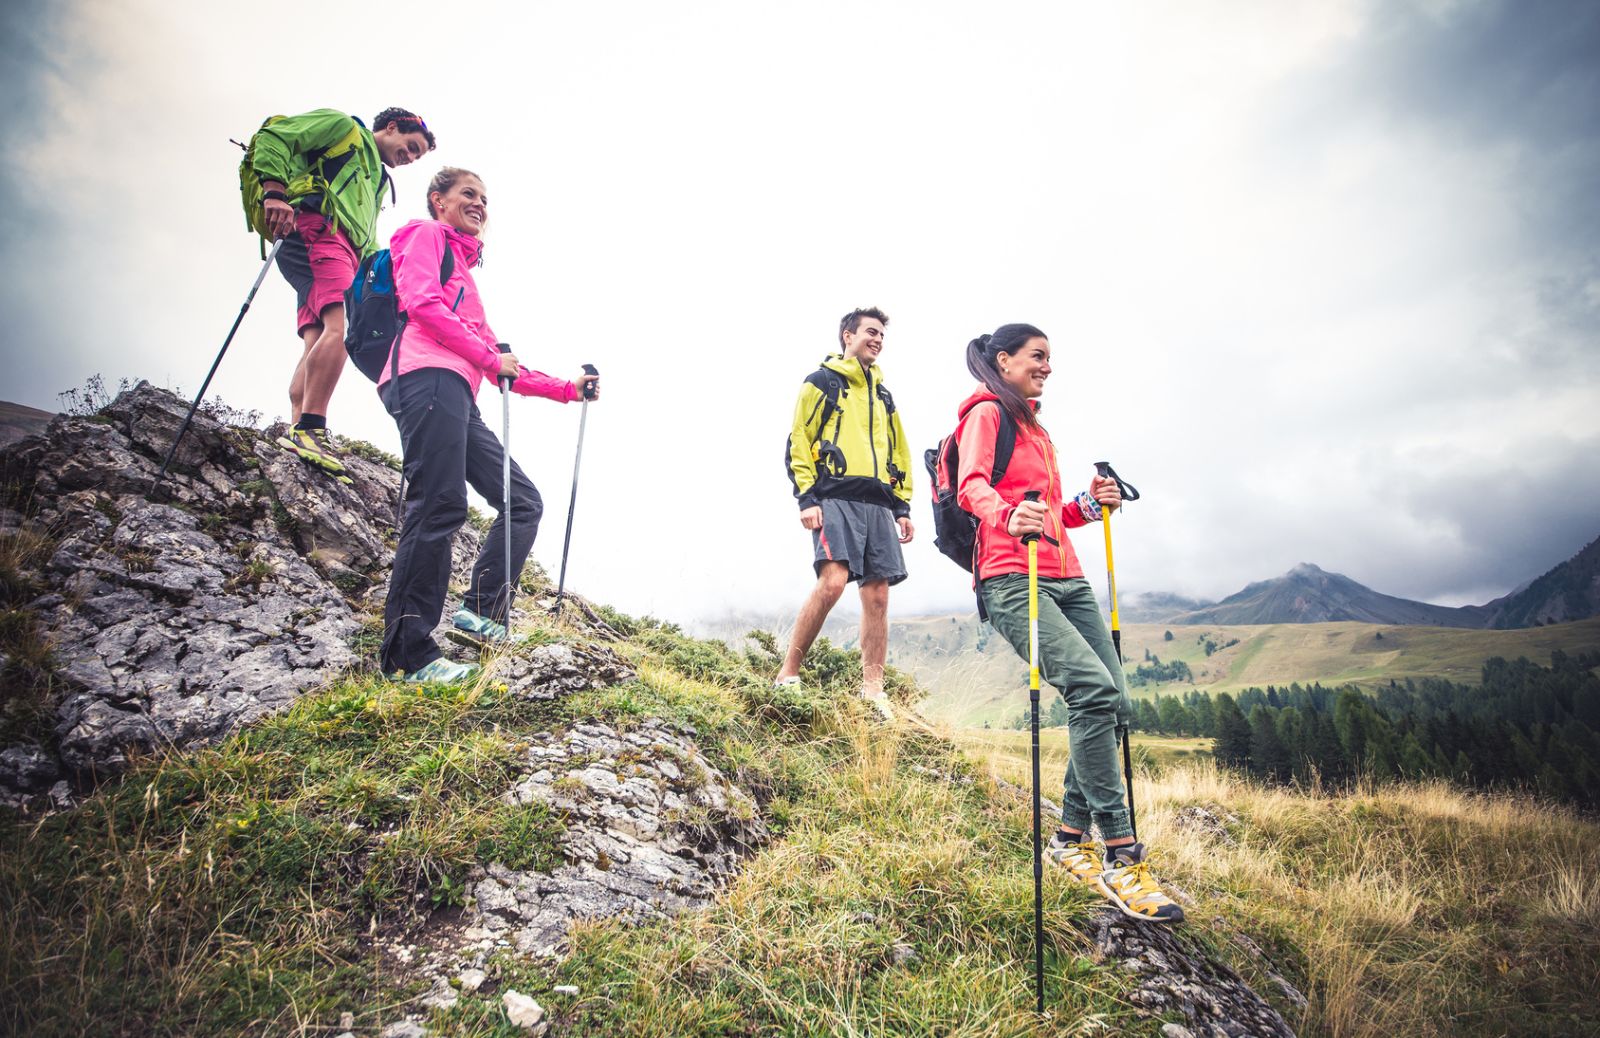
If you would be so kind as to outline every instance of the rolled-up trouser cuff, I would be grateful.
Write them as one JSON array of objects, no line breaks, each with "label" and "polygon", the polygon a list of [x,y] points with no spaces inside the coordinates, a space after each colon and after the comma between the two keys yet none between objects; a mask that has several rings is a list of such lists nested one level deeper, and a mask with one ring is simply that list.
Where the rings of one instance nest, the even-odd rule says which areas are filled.
[{"label": "rolled-up trouser cuff", "polygon": [[1095,816],[1095,824],[1099,828],[1102,839],[1107,841],[1120,838],[1132,836],[1133,833],[1126,810]]},{"label": "rolled-up trouser cuff", "polygon": [[1064,806],[1061,817],[1061,824],[1063,828],[1086,833],[1090,826],[1090,815],[1086,812],[1079,812]]}]

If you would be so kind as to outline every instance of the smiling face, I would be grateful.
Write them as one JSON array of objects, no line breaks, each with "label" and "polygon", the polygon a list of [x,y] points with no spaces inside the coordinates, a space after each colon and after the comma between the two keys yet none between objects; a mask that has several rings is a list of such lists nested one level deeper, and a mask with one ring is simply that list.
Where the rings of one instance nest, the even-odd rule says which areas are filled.
[{"label": "smiling face", "polygon": [[1030,337],[1015,353],[997,353],[996,358],[1002,379],[1026,399],[1033,399],[1042,395],[1045,381],[1051,372],[1050,359],[1050,344],[1046,338],[1039,336]]},{"label": "smiling face", "polygon": [[844,357],[858,359],[864,368],[875,363],[882,349],[885,331],[883,323],[875,318],[863,316],[859,320],[855,332],[847,331],[843,333]]},{"label": "smiling face", "polygon": [[480,235],[487,221],[487,198],[485,189],[480,179],[473,174],[463,174],[444,192],[435,191],[430,193],[429,200],[435,218],[472,236]]},{"label": "smiling face", "polygon": [[422,131],[404,133],[400,131],[398,124],[392,123],[374,132],[373,137],[384,165],[393,168],[406,165],[417,160],[430,150],[430,144]]}]

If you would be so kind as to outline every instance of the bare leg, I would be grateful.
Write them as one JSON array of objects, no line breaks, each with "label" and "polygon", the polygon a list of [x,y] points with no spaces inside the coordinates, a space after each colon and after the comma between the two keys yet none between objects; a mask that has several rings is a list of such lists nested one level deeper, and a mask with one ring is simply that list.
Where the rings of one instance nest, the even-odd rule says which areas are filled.
[{"label": "bare leg", "polygon": [[797,676],[806,653],[818,634],[830,610],[837,602],[849,580],[848,566],[842,562],[824,562],[817,583],[804,604],[798,617],[787,654],[776,680],[781,680]]},{"label": "bare leg", "polygon": [[298,422],[304,409],[307,363],[313,348],[323,330],[322,326],[313,325],[303,330],[301,334],[304,345],[303,353],[294,371],[289,389],[291,404],[291,412],[290,421],[291,425]]},{"label": "bare leg", "polygon": [[345,316],[342,303],[325,307],[320,315],[323,323],[319,334],[310,344],[302,361],[303,377],[303,412],[326,416],[333,394],[348,357],[344,346],[345,328]]},{"label": "bare leg", "polygon": [[861,583],[860,590],[862,609],[861,632],[861,654],[863,666],[863,690],[872,696],[881,693],[883,688],[887,635],[887,610],[889,586],[885,579]]}]

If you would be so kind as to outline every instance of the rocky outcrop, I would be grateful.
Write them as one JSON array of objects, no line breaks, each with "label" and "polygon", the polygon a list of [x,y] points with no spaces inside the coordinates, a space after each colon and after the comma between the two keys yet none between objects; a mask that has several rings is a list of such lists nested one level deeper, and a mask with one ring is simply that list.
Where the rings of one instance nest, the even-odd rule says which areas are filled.
[{"label": "rocky outcrop", "polygon": [[[1294,1032],[1279,1013],[1259,995],[1234,970],[1181,928],[1173,929],[1132,920],[1107,909],[1096,916],[1093,926],[1095,952],[1101,957],[1119,960],[1121,968],[1137,977],[1136,987],[1127,999],[1147,1014],[1159,1016],[1181,1013],[1185,1024],[1168,1023],[1161,1029],[1167,1038],[1294,1038]],[[1276,973],[1268,972],[1288,1000],[1301,1009],[1306,999]],[[1265,961],[1260,949],[1245,938],[1239,947]],[[1228,925],[1221,918],[1212,922],[1223,930]]]},{"label": "rocky outcrop", "polygon": [[474,887],[476,911],[486,931],[509,936],[522,953],[548,956],[560,952],[571,920],[616,917],[639,921],[709,905],[718,885],[733,876],[741,858],[768,841],[769,835],[753,801],[698,752],[689,729],[677,730],[662,721],[652,721],[624,733],[603,724],[581,724],[559,737],[548,734],[536,737],[525,758],[532,772],[507,794],[515,803],[542,803],[559,812],[567,822],[560,846],[567,863],[547,875],[535,872],[516,873],[491,862]]},{"label": "rocky outcrop", "polygon": [[[161,487],[150,492],[160,463],[188,408],[184,401],[142,383],[93,416],[56,416],[44,431],[0,450],[5,496],[0,535],[33,548],[6,578],[7,609],[24,619],[49,656],[23,673],[19,663],[6,662],[5,683],[41,698],[45,721],[31,734],[10,728],[0,782],[22,791],[40,791],[60,780],[116,773],[134,753],[213,741],[234,728],[289,705],[302,693],[357,662],[362,608],[381,585],[391,559],[399,474],[383,462],[348,454],[349,485],[319,474],[273,442],[277,431],[226,426],[203,411],[197,414]],[[478,535],[469,523],[457,541],[458,560],[475,555]]]},{"label": "rocky outcrop", "polygon": [[[580,724],[561,734],[535,734],[524,756],[523,774],[504,795],[509,803],[546,805],[564,821],[559,846],[562,863],[549,872],[513,869],[492,860],[473,870],[470,903],[456,921],[431,920],[418,934],[395,937],[382,946],[396,968],[433,985],[421,1004],[443,1008],[483,983],[492,956],[501,949],[539,958],[558,957],[565,952],[568,930],[575,921],[617,918],[634,923],[706,907],[743,859],[771,838],[754,802],[697,749],[692,727],[651,719],[628,731],[597,723]],[[539,664],[544,676],[524,688],[561,689],[584,674],[599,678],[593,662],[612,656],[604,647],[591,646],[566,677],[558,673],[564,663]]]}]

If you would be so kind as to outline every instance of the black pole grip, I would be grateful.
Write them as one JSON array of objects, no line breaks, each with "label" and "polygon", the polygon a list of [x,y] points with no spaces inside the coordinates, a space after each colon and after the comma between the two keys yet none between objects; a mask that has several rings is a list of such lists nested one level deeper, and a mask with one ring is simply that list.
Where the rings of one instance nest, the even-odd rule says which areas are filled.
[{"label": "black pole grip", "polygon": [[1137,501],[1140,497],[1140,492],[1134,487],[1119,476],[1109,462],[1100,461],[1094,463],[1099,476],[1103,478],[1110,478],[1117,484],[1122,501],[1126,502]]},{"label": "black pole grip", "polygon": [[[509,390],[514,379],[500,376],[497,380],[502,389]],[[501,342],[496,344],[499,353],[504,354],[512,353],[512,348],[509,344]]]},{"label": "black pole grip", "polygon": [[[1042,496],[1041,492],[1035,490],[1031,490],[1024,493],[1024,500],[1032,502],[1036,502],[1040,500]],[[1039,540],[1041,535],[1039,532],[1024,534],[1021,538],[1021,542],[1024,544]]]},{"label": "black pole grip", "polygon": [[[585,384],[582,397],[586,400],[591,400],[595,399],[595,394],[597,381],[592,381]],[[598,370],[593,364],[584,364],[583,369],[584,373],[598,377]]]}]

